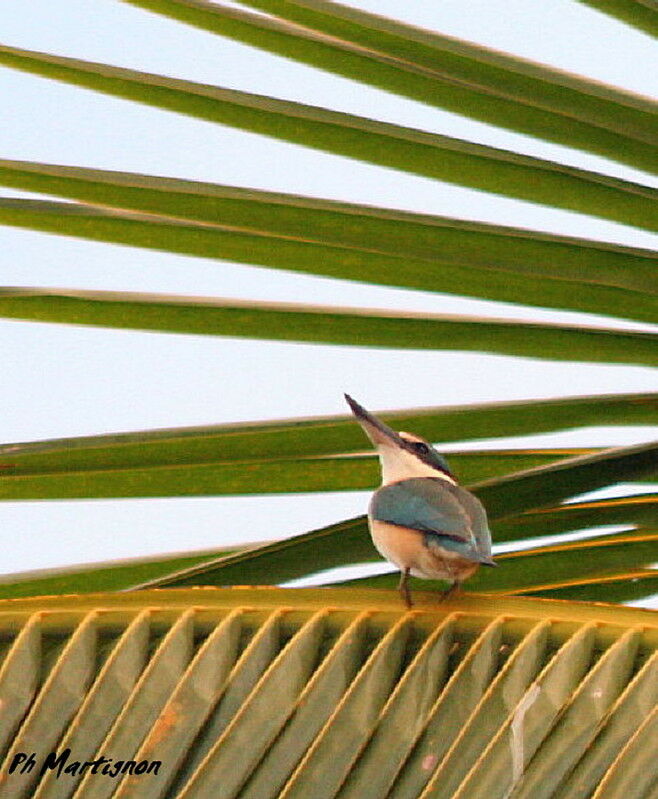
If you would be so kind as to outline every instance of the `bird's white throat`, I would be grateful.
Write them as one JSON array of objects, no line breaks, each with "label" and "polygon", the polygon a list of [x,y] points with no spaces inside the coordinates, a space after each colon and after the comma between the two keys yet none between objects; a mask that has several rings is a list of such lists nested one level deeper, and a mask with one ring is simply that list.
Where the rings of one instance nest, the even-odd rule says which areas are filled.
[{"label": "bird's white throat", "polygon": [[394,445],[381,444],[377,447],[382,471],[382,484],[386,485],[408,479],[423,477],[430,477],[442,479],[449,483],[455,485],[456,481],[448,475],[424,462],[413,454]]}]

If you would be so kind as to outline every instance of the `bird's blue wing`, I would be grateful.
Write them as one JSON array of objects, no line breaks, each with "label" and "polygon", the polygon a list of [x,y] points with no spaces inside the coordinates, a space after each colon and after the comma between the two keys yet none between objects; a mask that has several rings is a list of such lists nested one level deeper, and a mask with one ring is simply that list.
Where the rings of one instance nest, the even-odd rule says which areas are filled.
[{"label": "bird's blue wing", "polygon": [[491,544],[492,544],[491,537],[486,511],[484,507],[477,497],[470,492],[458,486],[451,487],[451,490],[468,514],[471,522],[471,527],[476,543],[476,547],[479,554],[486,560],[490,560],[492,555]]},{"label": "bird's blue wing", "polygon": [[474,541],[470,518],[467,511],[451,491],[452,486],[443,480],[432,478],[412,478],[385,486],[376,491],[370,504],[369,514],[373,519],[411,528],[426,533],[443,535],[461,542],[470,542]]}]

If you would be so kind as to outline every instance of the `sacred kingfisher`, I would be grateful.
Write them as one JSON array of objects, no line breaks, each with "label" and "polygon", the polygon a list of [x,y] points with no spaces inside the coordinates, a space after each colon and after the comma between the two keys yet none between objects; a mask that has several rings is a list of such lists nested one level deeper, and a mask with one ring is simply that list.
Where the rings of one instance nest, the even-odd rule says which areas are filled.
[{"label": "sacred kingfisher", "polygon": [[480,565],[495,566],[491,553],[491,536],[484,507],[472,493],[459,486],[444,457],[424,440],[409,433],[393,431],[346,394],[345,398],[361,426],[378,451],[382,472],[382,486],[373,494],[368,511],[368,521],[373,543],[380,554],[401,571],[399,590],[407,606],[412,605],[408,582],[409,575],[427,579],[442,579],[451,583],[442,598],[458,590],[463,581],[473,575]]}]

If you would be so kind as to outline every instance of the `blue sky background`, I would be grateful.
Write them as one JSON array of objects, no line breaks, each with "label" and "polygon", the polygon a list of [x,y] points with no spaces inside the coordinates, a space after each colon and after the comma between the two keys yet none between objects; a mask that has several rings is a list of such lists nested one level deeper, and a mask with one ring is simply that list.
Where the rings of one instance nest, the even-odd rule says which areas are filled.
[{"label": "blue sky background", "polygon": [[[656,390],[655,372],[645,368],[556,363],[476,354],[399,351],[290,344],[0,321],[0,442],[10,442],[162,427],[345,413],[342,394],[346,389],[370,409],[449,404],[582,394]],[[512,225],[652,248],[658,247],[658,236],[632,228],[469,190],[321,153],[3,69],[0,73],[3,119],[0,129],[0,157],[165,175],[310,195]],[[329,107],[573,164],[658,187],[658,179],[607,160],[498,129],[360,85],[167,20],[115,0],[6,1],[0,5],[0,40],[5,44],[88,59]],[[197,549],[295,534],[364,511],[367,492],[341,494],[226,498],[0,503],[0,526],[4,540],[2,573],[170,551]],[[0,285],[47,286],[174,293],[612,324],[596,317],[385,288],[0,228]],[[645,94],[658,95],[658,59],[654,40],[573,0],[442,0],[441,4],[423,1],[361,0],[350,4],[392,16]],[[612,445],[644,441],[657,437],[657,428],[600,428],[513,440],[513,444]],[[654,329],[646,325],[615,322],[618,327]],[[7,190],[3,196],[28,196]]]}]

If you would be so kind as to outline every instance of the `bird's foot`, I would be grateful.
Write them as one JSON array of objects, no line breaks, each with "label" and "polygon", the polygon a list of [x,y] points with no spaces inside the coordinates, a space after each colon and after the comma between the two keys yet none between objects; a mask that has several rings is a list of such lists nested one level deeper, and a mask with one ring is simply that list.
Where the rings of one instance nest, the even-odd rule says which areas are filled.
[{"label": "bird's foot", "polygon": [[460,591],[461,585],[458,581],[454,581],[446,590],[441,593],[439,597],[439,601],[442,602],[456,595]]},{"label": "bird's foot", "polygon": [[398,589],[405,604],[408,609],[412,609],[413,605],[410,592],[408,585],[408,580],[410,569],[406,568],[401,574]]}]

